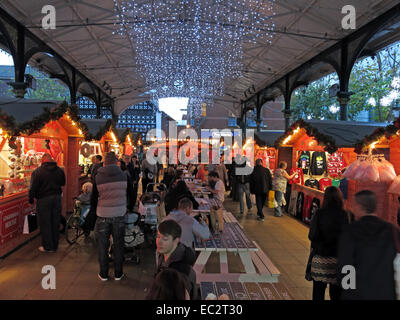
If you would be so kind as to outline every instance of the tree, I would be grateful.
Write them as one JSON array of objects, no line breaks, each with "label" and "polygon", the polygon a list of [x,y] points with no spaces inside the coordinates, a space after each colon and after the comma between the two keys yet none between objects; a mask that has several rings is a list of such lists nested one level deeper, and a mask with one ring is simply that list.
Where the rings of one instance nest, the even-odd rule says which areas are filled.
[{"label": "tree", "polygon": [[[393,109],[396,105],[396,100],[392,96],[400,97],[400,85],[394,86],[394,80],[399,79],[400,73],[400,43],[396,43],[378,52],[374,58],[366,58],[359,61],[354,65],[350,78],[349,91],[354,92],[348,104],[348,114],[349,120],[356,120],[361,111],[369,111],[372,121],[384,122],[393,120]],[[329,98],[329,88],[332,84],[340,82],[339,81],[336,73],[329,75],[310,84],[305,88],[296,89],[292,97],[291,108],[294,120],[300,118],[309,119],[338,119],[339,104],[336,98]]]}]

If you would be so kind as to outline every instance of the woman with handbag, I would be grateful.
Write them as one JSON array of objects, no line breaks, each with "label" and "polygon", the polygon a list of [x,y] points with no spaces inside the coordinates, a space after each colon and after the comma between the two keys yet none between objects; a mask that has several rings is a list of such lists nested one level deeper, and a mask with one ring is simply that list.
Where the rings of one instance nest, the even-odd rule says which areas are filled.
[{"label": "woman with handbag", "polygon": [[320,208],[312,219],[309,234],[309,238],[311,242],[312,251],[311,270],[311,278],[313,282],[313,300],[324,300],[326,287],[329,283],[329,292],[331,300],[339,300],[341,288],[338,282],[337,265],[337,254],[339,238],[343,227],[351,222],[352,218],[343,208],[343,197],[341,191],[335,187],[328,187],[325,191],[322,207]]}]

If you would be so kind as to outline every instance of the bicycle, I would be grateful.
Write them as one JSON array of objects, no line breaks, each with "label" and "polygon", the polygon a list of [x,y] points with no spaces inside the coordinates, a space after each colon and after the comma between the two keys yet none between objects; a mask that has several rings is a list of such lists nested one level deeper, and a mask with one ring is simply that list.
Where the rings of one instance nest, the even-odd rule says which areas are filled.
[{"label": "bicycle", "polygon": [[77,198],[74,198],[75,202],[74,209],[73,213],[70,216],[67,221],[65,229],[65,234],[67,242],[72,245],[73,244],[83,235],[88,236],[90,232],[91,231],[84,230],[82,227],[84,220],[82,216],[82,211],[83,207],[81,201],[77,200]]}]

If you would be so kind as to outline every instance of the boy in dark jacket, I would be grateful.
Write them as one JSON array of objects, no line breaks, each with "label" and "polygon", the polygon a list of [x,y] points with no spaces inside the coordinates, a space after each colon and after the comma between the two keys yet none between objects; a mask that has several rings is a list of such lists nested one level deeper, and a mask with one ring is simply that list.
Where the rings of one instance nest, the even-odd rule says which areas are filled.
[{"label": "boy in dark jacket", "polygon": [[42,252],[54,252],[58,249],[59,235],[59,228],[61,220],[62,196],[62,188],[65,184],[65,175],[63,171],[52,158],[49,154],[44,154],[42,158],[42,165],[33,171],[31,178],[31,184],[29,192],[29,203],[34,204],[34,198],[38,199],[36,204],[42,240],[42,245],[38,250]]},{"label": "boy in dark jacket", "polygon": [[172,219],[163,221],[159,226],[156,244],[157,244],[157,264],[155,276],[164,269],[171,268],[176,270],[181,273],[185,281],[185,286],[190,296],[191,300],[195,300],[197,295],[196,280],[196,274],[192,267],[194,265],[196,258],[195,254],[191,248],[187,247],[183,244],[180,241],[182,230],[179,224]]},{"label": "boy in dark jacket", "polygon": [[[343,228],[343,232],[340,238],[338,250],[338,259],[339,273],[342,279],[347,274],[341,274],[343,266],[349,265],[354,266],[356,274],[355,283],[355,289],[349,289],[343,288],[342,293],[342,299],[347,300],[396,300],[393,261],[397,252],[394,236],[400,236],[398,231],[389,223],[382,220],[376,215],[377,201],[376,195],[368,189],[355,194],[354,213],[361,219]],[[344,279],[345,283],[349,282]]]},{"label": "boy in dark jacket", "polygon": [[263,208],[269,192],[271,189],[272,183],[272,179],[271,174],[269,170],[263,167],[262,163],[262,159],[256,159],[256,165],[253,172],[250,177],[250,193],[255,194],[257,207],[257,214],[260,219],[264,219]]}]

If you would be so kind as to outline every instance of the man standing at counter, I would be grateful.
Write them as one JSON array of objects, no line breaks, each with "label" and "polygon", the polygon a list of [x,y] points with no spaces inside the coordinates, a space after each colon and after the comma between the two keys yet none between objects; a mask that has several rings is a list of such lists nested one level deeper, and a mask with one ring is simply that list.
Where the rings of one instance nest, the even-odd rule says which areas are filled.
[{"label": "man standing at counter", "polygon": [[42,165],[33,171],[31,179],[31,184],[29,192],[29,202],[33,205],[35,197],[37,200],[36,207],[42,239],[42,246],[39,247],[39,251],[44,252],[54,252],[58,249],[59,235],[59,228],[61,219],[62,197],[62,186],[64,186],[66,181],[64,172],[52,158],[49,154],[44,154],[42,158]]}]

